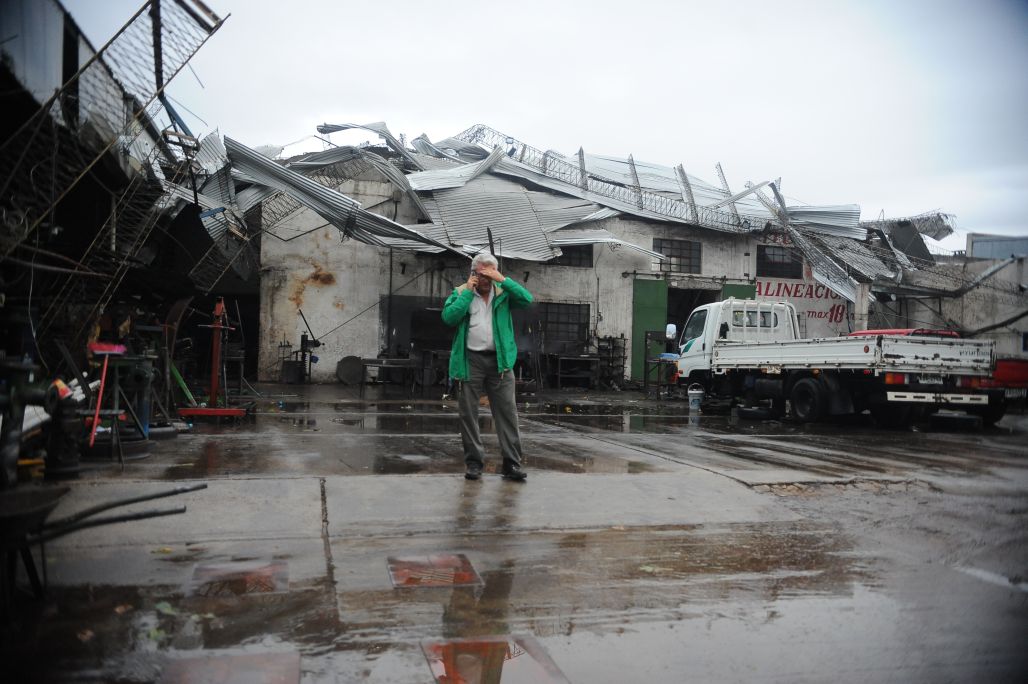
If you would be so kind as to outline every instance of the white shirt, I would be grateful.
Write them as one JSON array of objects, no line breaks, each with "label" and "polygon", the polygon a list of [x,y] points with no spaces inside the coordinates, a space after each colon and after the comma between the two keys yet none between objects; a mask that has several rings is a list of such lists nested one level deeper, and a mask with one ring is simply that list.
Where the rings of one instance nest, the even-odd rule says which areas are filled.
[{"label": "white shirt", "polygon": [[474,297],[470,306],[470,323],[466,340],[467,349],[475,351],[495,351],[495,346],[493,332],[493,323],[492,298],[496,296],[495,290],[491,291],[489,301],[485,300],[477,290],[473,290]]}]

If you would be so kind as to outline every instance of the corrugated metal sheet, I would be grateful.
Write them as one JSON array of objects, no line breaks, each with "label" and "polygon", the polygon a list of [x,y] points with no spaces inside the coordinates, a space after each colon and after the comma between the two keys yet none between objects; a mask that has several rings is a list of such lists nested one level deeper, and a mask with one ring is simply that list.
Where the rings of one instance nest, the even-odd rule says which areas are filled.
[{"label": "corrugated metal sheet", "polygon": [[[436,148],[443,150],[451,150],[464,159],[468,159],[472,160],[483,159],[490,154],[491,149],[474,143],[468,143],[455,137],[450,137],[437,142],[432,145]],[[427,141],[427,137],[423,135],[418,137]]]},{"label": "corrugated metal sheet", "polygon": [[420,197],[413,188],[410,183],[407,176],[405,175],[386,159],[377,154],[365,151],[362,155],[363,159],[368,162],[394,185],[405,193],[414,203],[419,209],[424,217],[428,217],[427,209],[423,204]]},{"label": "corrugated metal sheet", "polygon": [[[313,175],[313,171],[337,164],[343,164],[359,159],[367,162],[395,186],[404,192],[419,207],[424,217],[428,216],[420,198],[411,186],[407,176],[385,158],[373,152],[359,148],[351,147],[338,147],[308,155],[300,159],[286,164],[287,168],[300,171],[307,175]],[[322,180],[322,184],[332,187],[333,183]]]},{"label": "corrugated metal sheet", "polygon": [[847,237],[859,240],[863,240],[867,235],[867,229],[860,224],[860,215],[861,211],[859,205],[852,204],[848,205],[822,206],[787,206],[790,220],[795,226],[821,233],[838,237]]},{"label": "corrugated metal sheet", "polygon": [[503,151],[497,148],[484,159],[480,161],[444,169],[411,173],[406,176],[411,187],[418,191],[430,191],[455,188],[460,187],[494,167],[498,161],[504,157]]},{"label": "corrugated metal sheet", "polygon": [[418,161],[421,168],[427,171],[445,169],[450,169],[465,163],[445,158],[432,156],[419,153],[412,153],[412,156]]},{"label": "corrugated metal sheet", "polygon": [[[176,199],[189,204],[193,204],[194,198],[192,189],[165,180],[162,185],[166,193]],[[200,206],[204,209],[211,209],[223,206],[220,201],[201,192],[197,192],[197,198]]]},{"label": "corrugated metal sheet", "polygon": [[434,146],[426,136],[423,134],[411,141],[412,146],[423,156],[427,156],[445,159],[457,163],[465,163],[459,156],[445,151]]},{"label": "corrugated metal sheet", "polygon": [[226,136],[225,146],[232,165],[265,185],[285,192],[323,217],[346,235],[362,242],[384,246],[389,246],[386,240],[408,240],[419,243],[433,244],[437,247],[448,249],[447,245],[431,240],[417,231],[362,209],[358,202],[334,190],[327,188],[292,170],[279,165],[242,144]]},{"label": "corrugated metal sheet", "polygon": [[219,133],[215,131],[206,136],[201,140],[199,148],[195,154],[194,159],[194,163],[200,167],[206,174],[213,175],[226,166],[228,162],[227,154]]},{"label": "corrugated metal sheet", "polygon": [[[483,176],[472,183],[456,188],[434,192],[433,202],[425,202],[435,221],[445,226],[449,244],[480,246],[488,245],[487,227],[493,231],[497,255],[534,261],[545,261],[557,255],[550,247],[536,209],[529,197],[529,192],[520,184],[490,176]],[[537,192],[539,202],[545,204],[550,196]],[[581,216],[591,213],[592,208],[583,208]]]},{"label": "corrugated metal sheet", "polygon": [[536,210],[539,221],[544,233],[550,233],[573,224],[580,223],[590,216],[597,213],[599,208],[594,204],[577,198],[553,195],[534,191],[528,191],[529,198]]},{"label": "corrugated metal sheet", "polygon": [[253,185],[237,192],[236,199],[240,209],[244,214],[255,206],[277,194],[278,190],[261,185]]},{"label": "corrugated metal sheet", "polygon": [[549,234],[550,244],[554,246],[564,246],[598,244],[607,244],[617,247],[624,247],[638,251],[658,260],[667,259],[664,255],[654,251],[619,239],[607,231],[600,229],[565,229]]},{"label": "corrugated metal sheet", "polygon": [[871,281],[882,279],[894,279],[900,274],[896,271],[890,268],[884,263],[863,243],[856,240],[826,235],[818,235],[816,238],[838,262],[862,276],[864,280]]},{"label": "corrugated metal sheet", "polygon": [[788,225],[786,229],[793,243],[800,249],[811,268],[812,274],[815,280],[828,287],[845,299],[852,302],[857,299],[858,284],[840,265],[830,258],[811,237]]},{"label": "corrugated metal sheet", "polygon": [[353,129],[358,129],[370,131],[377,134],[385,140],[387,145],[395,152],[404,158],[417,168],[421,168],[419,163],[400,141],[393,136],[384,122],[374,122],[362,125],[346,123],[347,124],[323,124],[318,126],[318,132],[325,133]]},{"label": "corrugated metal sheet", "polygon": [[895,218],[862,222],[863,227],[870,229],[880,229],[890,233],[894,226],[901,224],[912,224],[919,233],[936,240],[940,240],[952,234],[955,228],[955,216],[939,212],[928,212],[916,216],[900,218]]},{"label": "corrugated metal sheet", "polygon": [[298,171],[318,168],[337,163],[349,161],[363,156],[363,151],[358,148],[350,146],[340,146],[309,154],[300,159],[287,163],[288,167]]},{"label": "corrugated metal sheet", "polygon": [[[458,188],[437,191],[424,201],[434,222],[445,229],[446,241],[452,244],[479,247],[487,243],[486,226],[492,230],[497,251],[505,256],[535,261],[545,261],[557,256],[549,237],[561,229],[584,221],[611,217],[617,212],[605,211],[594,203],[566,195],[528,189],[520,183],[489,175],[484,175]],[[598,242],[611,242],[612,236],[605,231],[597,231]],[[572,244],[589,244],[578,240]]]},{"label": "corrugated metal sheet", "polygon": [[603,207],[599,209],[591,214],[580,219],[579,223],[583,223],[603,220],[616,217],[621,215],[621,213],[615,210]]}]

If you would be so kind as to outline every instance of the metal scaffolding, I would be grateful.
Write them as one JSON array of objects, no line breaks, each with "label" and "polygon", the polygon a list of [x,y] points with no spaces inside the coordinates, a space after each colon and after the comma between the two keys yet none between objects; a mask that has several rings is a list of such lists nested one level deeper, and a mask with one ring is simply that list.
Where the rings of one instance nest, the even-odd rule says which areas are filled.
[{"label": "metal scaffolding", "polygon": [[166,105],[165,87],[224,22],[198,0],[149,0],[0,146],[0,262],[44,225],[57,225],[56,209],[88,174],[100,181],[94,170],[104,157],[115,160],[123,169],[129,182],[118,188],[108,188],[112,199],[108,218],[78,261],[89,271],[104,277],[82,278],[70,274],[60,286],[40,322],[40,333],[52,328],[62,310],[72,315],[79,339],[110,300],[165,207],[165,182],[187,178],[195,143],[173,111],[167,111],[173,126],[161,131],[155,120]]}]

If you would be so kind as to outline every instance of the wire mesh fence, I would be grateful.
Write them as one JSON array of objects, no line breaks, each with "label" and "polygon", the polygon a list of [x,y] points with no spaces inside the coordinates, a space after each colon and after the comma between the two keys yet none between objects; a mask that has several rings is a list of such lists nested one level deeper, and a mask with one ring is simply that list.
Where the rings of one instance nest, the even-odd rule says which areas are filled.
[{"label": "wire mesh fence", "polygon": [[106,154],[113,151],[123,164],[144,175],[159,179],[165,174],[159,161],[170,163],[183,160],[181,152],[167,144],[154,122],[161,107],[160,96],[169,82],[222,23],[196,0],[151,0],[145,3],[107,44],[90,57],[72,77],[0,146],[0,211],[3,219],[0,252],[5,256],[33,233],[53,212],[58,204]]}]

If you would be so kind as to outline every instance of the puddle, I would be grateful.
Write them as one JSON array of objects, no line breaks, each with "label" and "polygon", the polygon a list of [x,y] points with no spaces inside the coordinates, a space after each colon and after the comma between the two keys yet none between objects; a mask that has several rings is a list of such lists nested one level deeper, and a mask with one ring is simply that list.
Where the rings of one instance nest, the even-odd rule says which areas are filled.
[{"label": "puddle", "polygon": [[572,415],[611,416],[641,415],[650,416],[658,415],[669,416],[689,416],[689,411],[686,402],[669,402],[607,403],[571,402],[548,401],[543,403],[525,407],[525,413],[531,413],[536,412],[546,414]]},{"label": "puddle", "polygon": [[190,591],[191,595],[205,597],[234,596],[257,593],[270,593],[288,590],[288,564],[283,561],[272,561],[252,560],[198,565],[194,570]]},{"label": "puddle", "polygon": [[591,415],[585,414],[538,414],[525,416],[525,419],[545,424],[573,429],[586,428],[591,431],[621,433],[675,434],[686,430],[695,429],[700,426],[700,416],[660,415],[639,415],[631,413]]},{"label": "puddle", "polygon": [[[383,562],[382,539],[342,540],[347,552],[334,554],[335,583],[321,580],[297,586],[286,585],[285,565],[263,559],[198,565],[192,575],[195,586],[208,588],[185,597],[178,586],[126,587],[54,587],[44,602],[31,606],[35,615],[21,619],[13,642],[16,681],[62,681],[91,672],[86,681],[157,681],[171,651],[184,657],[225,649],[293,650],[301,654],[304,670],[348,682],[362,679],[410,681],[427,678],[426,656],[434,673],[468,672],[491,663],[482,673],[502,674],[502,681],[565,681],[543,652],[521,636],[561,639],[563,659],[575,653],[580,635],[615,634],[649,623],[669,623],[730,613],[748,616],[748,606],[758,606],[752,625],[760,625],[765,608],[787,611],[788,601],[853,599],[855,587],[875,581],[873,575],[854,554],[846,538],[823,526],[779,523],[706,528],[673,526],[542,533],[509,536],[477,535],[403,540],[408,552]],[[439,554],[434,549],[458,544],[467,551]],[[512,504],[496,500],[498,516]],[[671,634],[665,648],[679,645]]]},{"label": "puddle", "polygon": [[503,682],[507,684],[549,684],[566,683],[570,682],[535,639],[528,637],[514,637],[509,635],[477,639],[421,642],[422,649],[437,684],[452,684],[456,682],[479,683],[483,684]]},{"label": "puddle", "polygon": [[206,682],[221,684],[300,684],[300,654],[296,652],[281,653],[237,654],[208,654],[192,657],[178,657],[170,661],[164,669],[159,684],[177,684]]}]

